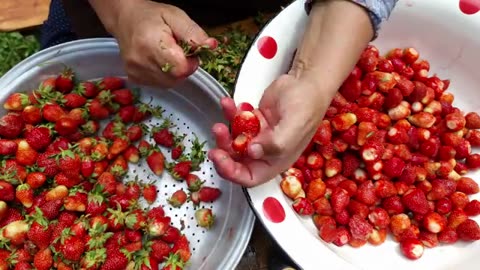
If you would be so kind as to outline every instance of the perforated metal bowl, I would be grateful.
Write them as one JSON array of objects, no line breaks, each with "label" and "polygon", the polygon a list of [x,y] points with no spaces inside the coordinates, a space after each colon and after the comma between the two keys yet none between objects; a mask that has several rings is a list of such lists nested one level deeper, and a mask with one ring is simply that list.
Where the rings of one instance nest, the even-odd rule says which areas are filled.
[{"label": "perforated metal bowl", "polygon": [[[189,269],[220,270],[234,269],[243,255],[251,235],[254,223],[254,216],[240,187],[224,180],[219,177],[210,161],[206,161],[197,173],[208,185],[220,188],[223,192],[221,197],[213,203],[204,206],[212,208],[216,218],[216,225],[208,231],[196,225],[192,204],[185,204],[179,209],[171,209],[166,200],[173,192],[187,186],[174,180],[166,173],[156,182],[159,192],[157,204],[164,206],[167,214],[172,217],[173,224],[182,229],[190,241],[192,253]],[[125,76],[116,40],[103,39],[88,39],[67,43],[44,50],[23,61],[6,74],[0,80],[0,101],[4,101],[10,93],[34,89],[42,79],[58,74],[66,65],[74,69],[78,78],[82,80],[93,79],[105,76]],[[141,86],[142,101],[148,102],[152,99],[151,105],[160,105],[165,111],[164,115],[169,116],[179,132],[187,134],[186,140],[188,148],[195,135],[202,141],[207,140],[206,151],[215,145],[209,128],[216,122],[225,122],[219,103],[220,98],[228,95],[225,91],[209,74],[202,70],[198,70],[183,83],[174,89],[157,89]],[[152,174],[146,164],[142,162],[135,166],[130,165],[129,178],[137,176],[141,179],[148,181],[158,177]],[[150,126],[161,124],[162,120],[152,119],[144,123]]]}]

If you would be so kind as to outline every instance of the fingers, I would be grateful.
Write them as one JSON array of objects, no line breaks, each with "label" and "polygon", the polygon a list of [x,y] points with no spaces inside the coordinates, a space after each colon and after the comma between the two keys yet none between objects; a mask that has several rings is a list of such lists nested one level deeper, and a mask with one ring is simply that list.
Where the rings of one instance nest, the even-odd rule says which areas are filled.
[{"label": "fingers", "polygon": [[226,151],[230,153],[232,152],[231,149],[231,145],[232,139],[230,135],[228,127],[226,125],[219,123],[218,123],[213,126],[212,131],[214,135],[217,147],[218,148]]},{"label": "fingers", "polygon": [[221,177],[225,179],[246,187],[250,187],[256,185],[255,181],[253,181],[248,168],[244,164],[237,162],[225,151],[221,149],[211,149],[208,154],[208,158],[212,161],[217,172]]},{"label": "fingers", "polygon": [[165,12],[163,16],[165,21],[170,27],[176,39],[196,44],[214,45],[212,39],[207,42],[212,44],[205,44],[209,37],[205,31],[196,23],[183,11],[179,9],[173,9],[172,12]]},{"label": "fingers", "polygon": [[228,97],[225,97],[221,99],[220,103],[222,107],[224,113],[224,117],[225,117],[227,121],[232,122],[234,118],[237,111],[237,108],[233,99]]}]

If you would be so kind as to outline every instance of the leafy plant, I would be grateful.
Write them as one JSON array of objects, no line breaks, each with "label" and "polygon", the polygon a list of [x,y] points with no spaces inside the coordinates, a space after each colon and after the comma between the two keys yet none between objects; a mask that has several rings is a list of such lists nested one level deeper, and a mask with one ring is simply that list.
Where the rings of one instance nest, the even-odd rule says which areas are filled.
[{"label": "leafy plant", "polygon": [[4,75],[11,68],[24,59],[38,51],[40,47],[39,43],[35,37],[31,35],[25,36],[18,32],[6,32],[4,33],[0,33],[0,77]]}]

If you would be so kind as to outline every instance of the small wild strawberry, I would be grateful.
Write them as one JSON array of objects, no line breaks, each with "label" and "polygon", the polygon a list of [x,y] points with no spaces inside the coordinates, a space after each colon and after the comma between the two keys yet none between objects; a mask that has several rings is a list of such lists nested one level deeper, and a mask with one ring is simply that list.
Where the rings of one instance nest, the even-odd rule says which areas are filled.
[{"label": "small wild strawberry", "polygon": [[178,208],[180,207],[186,202],[187,198],[187,194],[181,189],[176,191],[175,191],[167,201],[169,202],[169,204],[176,208]]},{"label": "small wild strawberry", "polygon": [[212,227],[214,223],[215,217],[215,215],[213,214],[211,209],[207,208],[199,208],[201,209],[197,209],[195,213],[195,218],[197,222],[198,225],[200,226],[208,229]]}]

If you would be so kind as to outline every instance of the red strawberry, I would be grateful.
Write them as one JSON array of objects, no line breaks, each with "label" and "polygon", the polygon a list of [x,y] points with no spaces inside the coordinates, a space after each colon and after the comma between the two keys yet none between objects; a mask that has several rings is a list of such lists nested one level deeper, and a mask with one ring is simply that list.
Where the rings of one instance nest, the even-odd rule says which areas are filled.
[{"label": "red strawberry", "polygon": [[112,93],[113,97],[113,101],[114,101],[122,106],[130,105],[133,104],[135,98],[131,90],[129,89],[117,89],[119,90],[114,90]]},{"label": "red strawberry", "polygon": [[28,105],[30,106],[25,107],[21,114],[23,119],[26,124],[30,124],[34,125],[39,124],[42,120],[42,114],[41,110],[38,106],[32,105]]},{"label": "red strawberry", "polygon": [[197,222],[197,224],[201,227],[207,228],[208,229],[212,227],[214,223],[215,217],[215,215],[213,214],[211,209],[207,208],[199,208],[201,209],[197,209],[195,213],[195,218]]},{"label": "red strawberry", "polygon": [[23,215],[20,212],[20,211],[14,208],[8,208],[5,212],[4,216],[3,217],[0,221],[0,227],[2,227],[2,228],[11,223],[15,221],[18,221],[23,219]]},{"label": "red strawberry", "polygon": [[133,142],[138,141],[143,137],[144,129],[144,127],[140,124],[141,125],[137,124],[129,127],[126,132],[126,136],[130,139],[129,140]]},{"label": "red strawberry", "polygon": [[191,161],[181,161],[177,163],[170,163],[167,168],[174,179],[179,180],[186,179],[190,173],[191,171]]},{"label": "red strawberry", "polygon": [[114,139],[109,149],[109,155],[110,157],[114,157],[118,155],[128,148],[128,147],[130,144],[129,140],[125,138],[121,138],[119,137]]},{"label": "red strawberry", "polygon": [[87,106],[87,108],[90,113],[91,118],[94,120],[102,120],[108,118],[110,113],[109,111],[99,100],[95,99],[94,98]]},{"label": "red strawberry", "polygon": [[184,150],[184,147],[182,145],[178,145],[174,147],[171,152],[171,158],[174,160],[176,160],[180,158]]},{"label": "red strawberry", "polygon": [[480,240],[480,228],[476,221],[475,221],[471,219],[468,219],[462,223],[457,227],[456,231],[458,235],[458,238],[465,241],[473,241]]},{"label": "red strawberry", "polygon": [[479,192],[480,190],[479,185],[472,179],[468,177],[461,177],[457,182],[457,188],[456,190],[464,193],[468,195],[475,194]]},{"label": "red strawberry", "polygon": [[64,106],[71,109],[75,108],[79,108],[85,105],[87,101],[87,99],[79,94],[75,93],[69,93],[64,96],[65,101]]},{"label": "red strawberry", "polygon": [[139,162],[140,158],[140,153],[137,147],[133,145],[130,145],[122,154],[125,159],[126,160],[131,163],[133,163],[135,164]]},{"label": "red strawberry", "polygon": [[65,210],[75,212],[85,212],[88,204],[87,194],[83,192],[77,192],[74,194],[69,196],[64,199],[64,206]]},{"label": "red strawberry", "polygon": [[52,200],[45,203],[39,206],[40,210],[42,210],[43,215],[49,220],[53,220],[54,219],[58,216],[63,205],[63,201],[59,199],[55,199],[57,200]]},{"label": "red strawberry", "polygon": [[12,155],[16,153],[17,147],[18,146],[16,142],[12,140],[0,139],[0,155],[6,156],[8,155]]},{"label": "red strawberry", "polygon": [[93,120],[90,120],[81,126],[81,129],[85,136],[90,136],[96,134],[100,127],[98,122]]},{"label": "red strawberry", "polygon": [[92,176],[95,167],[93,159],[89,156],[85,156],[82,158],[80,171],[82,176],[87,178],[91,176]]},{"label": "red strawberry", "polygon": [[125,83],[123,79],[118,77],[103,77],[97,84],[98,88],[102,90],[116,90],[121,88],[124,87]]},{"label": "red strawberry", "polygon": [[105,172],[103,172],[98,178],[97,184],[103,187],[104,192],[111,195],[115,194],[116,190],[117,182],[115,176],[111,173],[107,171]]},{"label": "red strawberry", "polygon": [[475,216],[480,215],[480,201],[476,200],[472,200],[465,206],[464,210],[467,215],[471,216]]},{"label": "red strawberry", "polygon": [[48,220],[42,215],[41,211],[37,210],[32,217],[33,217],[33,221],[27,234],[28,239],[34,243],[38,247],[42,249],[49,246],[52,233],[52,229],[49,225]]},{"label": "red strawberry", "polygon": [[0,120],[0,136],[5,138],[8,139],[16,139],[21,134],[23,129],[25,126],[24,122],[20,114],[16,113],[7,113],[7,114],[1,117]]},{"label": "red strawberry", "polygon": [[147,218],[150,219],[160,218],[165,216],[165,213],[162,207],[161,206],[157,206],[152,208],[147,212]]},{"label": "red strawberry", "polygon": [[117,115],[121,120],[124,123],[128,123],[132,122],[134,113],[135,113],[135,106],[133,105],[127,105],[129,106],[125,106],[121,107],[117,113]]},{"label": "red strawberry", "polygon": [[12,184],[9,183],[5,181],[0,180],[0,200],[5,201],[7,202],[12,201],[15,199],[15,189]]},{"label": "red strawberry", "polygon": [[175,191],[167,201],[169,202],[169,204],[176,208],[178,208],[180,207],[186,202],[187,198],[187,194],[181,189],[176,191]]},{"label": "red strawberry", "polygon": [[97,95],[99,90],[98,89],[96,85],[93,82],[87,81],[83,82],[80,82],[77,87],[75,92],[87,98],[93,98]]},{"label": "red strawberry", "polygon": [[74,87],[74,81],[73,83],[74,78],[74,74],[72,70],[69,68],[65,68],[60,75],[58,75],[55,81],[55,87],[57,91],[64,93],[68,93],[72,91]]},{"label": "red strawberry", "polygon": [[415,188],[408,191],[403,195],[402,200],[403,205],[410,210],[415,213],[421,214],[425,214],[429,212],[430,208],[426,197],[423,191],[419,189]]},{"label": "red strawberry", "polygon": [[175,141],[174,135],[169,130],[170,125],[171,127],[171,122],[167,120],[160,126],[152,128],[152,136],[154,140],[158,145],[170,148],[174,145]]},{"label": "red strawberry", "polygon": [[142,194],[147,203],[152,204],[156,201],[157,197],[157,190],[155,185],[149,184],[145,184],[144,186],[143,184]]},{"label": "red strawberry", "polygon": [[180,230],[175,227],[171,226],[169,226],[166,231],[161,237],[161,241],[162,240],[168,243],[173,243],[177,241],[180,237],[181,235]]},{"label": "red strawberry", "polygon": [[39,126],[33,128],[25,133],[25,138],[28,143],[31,147],[37,151],[41,151],[45,149],[52,141],[52,137],[51,130],[48,128],[43,126]]},{"label": "red strawberry", "polygon": [[170,253],[170,254],[167,258],[164,267],[163,266],[162,270],[183,270],[185,266],[185,264],[180,257],[179,254],[174,253]]},{"label": "red strawberry", "polygon": [[151,251],[150,255],[160,262],[162,262],[166,259],[169,254],[171,250],[170,246],[166,243],[161,240],[153,240],[149,243],[150,245]]},{"label": "red strawberry", "polygon": [[78,131],[79,124],[78,121],[77,121],[70,117],[66,116],[64,116],[56,121],[55,125],[55,129],[58,134],[62,136],[67,136],[73,134]]},{"label": "red strawberry", "polygon": [[308,200],[305,198],[298,198],[292,203],[292,207],[295,211],[295,212],[299,214],[299,215],[310,216],[314,213],[314,209],[312,203]]},{"label": "red strawberry", "polygon": [[49,104],[45,104],[42,109],[43,117],[47,121],[55,123],[56,122],[61,118],[66,115],[66,113],[62,107],[60,107],[60,105],[52,103],[47,103]]},{"label": "red strawberry", "polygon": [[199,190],[205,181],[202,181],[197,175],[190,173],[190,175],[189,173],[185,179],[185,180],[187,184],[188,190],[193,192]]},{"label": "red strawberry", "polygon": [[354,239],[363,240],[367,240],[372,232],[373,232],[373,227],[364,219],[357,215],[353,215],[350,220],[348,226],[349,224],[350,231]]},{"label": "red strawberry", "polygon": [[169,228],[171,219],[168,217],[160,217],[153,219],[149,219],[147,224],[146,231],[149,235],[153,237],[162,236],[167,230]]},{"label": "red strawberry", "polygon": [[[162,175],[162,174],[164,170],[164,166],[165,158],[161,151],[157,148],[155,148],[151,150],[150,149],[149,153],[146,158],[147,163],[149,167],[154,174],[158,176]],[[140,150],[141,152],[141,147]]]},{"label": "red strawberry", "polygon": [[15,193],[16,198],[24,207],[29,208],[33,205],[33,200],[34,194],[32,188],[27,184],[22,184],[18,186],[17,185],[16,191],[16,195]]},{"label": "red strawberry", "polygon": [[101,190],[100,188],[100,191],[96,190],[88,194],[88,200],[86,209],[86,213],[92,215],[90,216],[95,216],[103,214],[106,210],[107,208],[107,204],[106,204],[104,195],[102,195]]},{"label": "red strawberry", "polygon": [[205,186],[199,189],[199,191],[193,192],[191,193],[190,198],[194,204],[198,204],[201,202],[210,202],[214,201],[219,198],[221,194],[221,189]]},{"label": "red strawberry", "polygon": [[42,169],[45,175],[49,177],[53,177],[59,172],[59,168],[57,164],[56,159],[53,157],[55,154],[51,152],[47,152],[43,153],[38,156],[37,163],[38,167]]},{"label": "red strawberry", "polygon": [[147,222],[145,215],[145,214],[142,210],[138,209],[132,211],[126,216],[125,221],[125,225],[128,229],[135,230],[139,230],[145,227]]},{"label": "red strawberry", "polygon": [[23,93],[13,93],[7,97],[7,100],[5,101],[3,106],[5,110],[14,111],[22,111],[26,106],[30,104],[29,96]]},{"label": "red strawberry", "polygon": [[33,262],[33,266],[38,270],[50,270],[53,265],[53,259],[52,252],[50,248],[50,246],[39,251],[35,254]]},{"label": "red strawberry", "polygon": [[252,140],[252,136],[248,134],[242,133],[235,137],[236,138],[232,141],[231,146],[233,150],[236,153],[241,156],[243,156],[247,155],[248,151],[248,146],[251,140]]},{"label": "red strawberry", "polygon": [[232,121],[231,125],[232,137],[235,138],[239,135],[243,133],[249,134],[253,137],[257,135],[259,133],[260,129],[260,122],[256,115],[252,112],[248,111],[241,111],[237,113]]},{"label": "red strawberry", "polygon": [[25,242],[27,233],[29,228],[28,223],[24,220],[18,220],[10,223],[4,227],[2,227],[2,234],[3,238],[9,240],[11,245],[15,246],[19,246],[21,245]]},{"label": "red strawberry", "polygon": [[172,247],[172,252],[179,254],[180,257],[182,261],[186,262],[190,259],[191,255],[190,247],[189,246],[189,242],[186,237],[185,235],[181,235],[181,236],[174,244],[173,249]]},{"label": "red strawberry", "polygon": [[15,156],[16,160],[20,165],[29,166],[35,164],[36,161],[38,156],[38,152],[33,149],[26,140],[23,139],[18,142],[18,147]]}]

